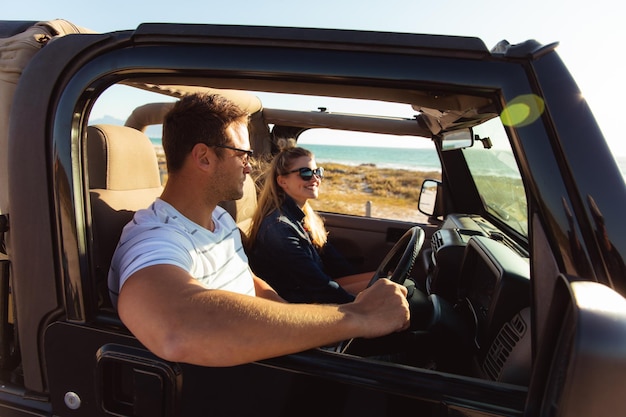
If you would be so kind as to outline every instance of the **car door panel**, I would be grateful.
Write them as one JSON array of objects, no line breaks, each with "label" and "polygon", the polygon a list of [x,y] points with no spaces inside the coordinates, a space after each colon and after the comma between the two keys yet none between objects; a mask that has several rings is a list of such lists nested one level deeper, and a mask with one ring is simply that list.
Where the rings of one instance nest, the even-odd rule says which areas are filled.
[{"label": "car door panel", "polygon": [[[179,415],[242,416],[274,415],[279,416],[360,416],[367,415],[406,416],[407,412],[419,415],[461,415],[472,416],[521,415],[526,397],[526,388],[452,375],[384,362],[375,358],[364,358],[318,349],[233,367],[214,368],[167,362],[153,355],[130,335],[74,324],[57,322],[46,328],[44,341],[50,397],[55,415],[97,416],[128,415],[175,416]],[[60,341],[80,341],[80,343],[60,343]]]},{"label": "car door panel", "polygon": [[[329,235],[329,241],[349,260],[361,271],[371,271],[376,269],[384,257],[405,232],[417,223],[393,220],[329,213],[322,213]],[[418,225],[425,231],[425,241],[429,242],[432,235],[438,228],[434,225],[422,223]],[[424,245],[428,250],[428,245]]]}]

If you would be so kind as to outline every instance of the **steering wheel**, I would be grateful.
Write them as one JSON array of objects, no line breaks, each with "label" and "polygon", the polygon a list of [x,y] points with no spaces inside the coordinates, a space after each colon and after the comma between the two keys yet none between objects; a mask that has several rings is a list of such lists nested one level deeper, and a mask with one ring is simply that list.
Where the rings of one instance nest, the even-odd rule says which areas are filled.
[{"label": "steering wheel", "polygon": [[[414,226],[406,232],[395,244],[385,257],[375,272],[373,277],[369,282],[368,287],[372,286],[377,280],[384,278],[390,279],[393,282],[406,286],[408,291],[407,298],[409,302],[411,313],[411,329],[424,326],[424,323],[430,321],[432,307],[430,302],[426,296],[408,279],[425,239],[425,233],[420,227]],[[354,339],[350,339],[342,342],[336,348],[337,351],[346,354]]]},{"label": "steering wheel", "polygon": [[404,285],[405,280],[409,277],[425,238],[425,233],[420,227],[414,226],[407,231],[395,244],[383,260],[375,272],[367,287],[371,286],[378,280],[382,278],[387,278],[396,283]]}]

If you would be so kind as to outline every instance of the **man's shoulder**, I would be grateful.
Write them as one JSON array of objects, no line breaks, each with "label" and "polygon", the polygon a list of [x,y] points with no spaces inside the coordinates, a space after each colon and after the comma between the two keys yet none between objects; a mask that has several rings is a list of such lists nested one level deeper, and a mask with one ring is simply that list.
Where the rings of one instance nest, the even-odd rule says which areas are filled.
[{"label": "man's shoulder", "polygon": [[182,232],[184,228],[182,223],[176,220],[183,216],[168,204],[158,199],[148,207],[136,211],[131,221],[124,227],[123,236],[130,237],[142,234],[158,235],[176,232]]},{"label": "man's shoulder", "polygon": [[230,213],[225,209],[219,205],[214,209],[213,214],[213,218],[219,222],[223,224],[236,227],[236,223],[234,219]]}]

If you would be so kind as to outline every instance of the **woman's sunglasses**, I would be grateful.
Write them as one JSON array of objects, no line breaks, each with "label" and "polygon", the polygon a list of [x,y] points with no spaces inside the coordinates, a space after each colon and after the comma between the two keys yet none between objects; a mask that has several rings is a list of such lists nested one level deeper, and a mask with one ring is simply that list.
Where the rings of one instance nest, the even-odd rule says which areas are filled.
[{"label": "woman's sunglasses", "polygon": [[317,169],[312,169],[308,167],[303,167],[293,170],[289,171],[288,174],[298,172],[301,179],[305,181],[310,181],[314,174],[315,175],[321,179],[324,177],[324,168],[320,167],[316,168]]}]

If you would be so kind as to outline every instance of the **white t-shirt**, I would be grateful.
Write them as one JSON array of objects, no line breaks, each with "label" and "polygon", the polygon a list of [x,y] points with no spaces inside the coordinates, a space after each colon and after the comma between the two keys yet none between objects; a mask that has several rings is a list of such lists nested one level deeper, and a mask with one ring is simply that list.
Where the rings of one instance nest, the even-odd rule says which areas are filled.
[{"label": "white t-shirt", "polygon": [[152,265],[165,264],[174,265],[184,269],[209,289],[220,289],[250,295],[255,295],[254,283],[241,240],[240,231],[231,216],[222,208],[217,206],[212,215],[215,228],[213,232],[191,221],[163,200],[157,199],[149,208],[137,211],[132,220],[124,228],[112,260],[108,276],[108,286],[113,305],[117,308],[117,297],[122,286],[128,277],[138,270]]}]

